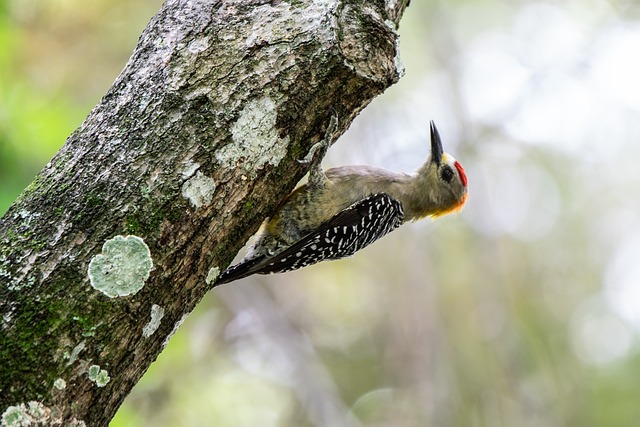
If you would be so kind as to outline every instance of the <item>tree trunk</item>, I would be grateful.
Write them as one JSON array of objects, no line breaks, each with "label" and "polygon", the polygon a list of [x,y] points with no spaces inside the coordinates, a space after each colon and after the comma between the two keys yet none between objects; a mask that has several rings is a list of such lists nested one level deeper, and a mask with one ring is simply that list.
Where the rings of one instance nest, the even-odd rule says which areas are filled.
[{"label": "tree trunk", "polygon": [[332,114],[339,115],[338,136],[370,101],[400,77],[396,27],[409,0],[233,0],[168,0],[144,31],[131,58],[106,95],[0,221],[0,409],[4,425],[107,425],[117,408],[184,319],[262,221],[293,188],[309,166],[298,162],[323,135]]}]

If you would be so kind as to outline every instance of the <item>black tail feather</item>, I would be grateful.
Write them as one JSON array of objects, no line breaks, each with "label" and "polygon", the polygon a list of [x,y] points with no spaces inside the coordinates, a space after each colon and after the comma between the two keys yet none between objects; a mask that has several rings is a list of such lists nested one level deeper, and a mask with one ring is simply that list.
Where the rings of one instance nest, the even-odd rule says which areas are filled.
[{"label": "black tail feather", "polygon": [[219,285],[231,282],[248,276],[254,274],[255,270],[254,268],[262,261],[266,258],[262,255],[250,259],[246,261],[243,261],[235,265],[228,268],[222,272],[216,281],[216,285]]}]

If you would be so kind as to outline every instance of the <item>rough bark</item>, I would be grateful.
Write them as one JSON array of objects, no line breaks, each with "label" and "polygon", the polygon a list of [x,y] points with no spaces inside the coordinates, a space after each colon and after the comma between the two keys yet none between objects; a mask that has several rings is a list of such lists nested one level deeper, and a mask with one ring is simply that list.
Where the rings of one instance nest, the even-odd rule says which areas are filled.
[{"label": "rough bark", "polygon": [[168,0],[147,26],[127,65],[98,105],[0,220],[0,406],[5,425],[52,424],[106,426],[122,401],[203,295],[215,285],[215,279],[259,225],[305,173],[307,166],[296,162],[321,138],[332,114],[340,116],[338,136],[363,107],[400,77],[396,27],[409,0],[282,0]]}]

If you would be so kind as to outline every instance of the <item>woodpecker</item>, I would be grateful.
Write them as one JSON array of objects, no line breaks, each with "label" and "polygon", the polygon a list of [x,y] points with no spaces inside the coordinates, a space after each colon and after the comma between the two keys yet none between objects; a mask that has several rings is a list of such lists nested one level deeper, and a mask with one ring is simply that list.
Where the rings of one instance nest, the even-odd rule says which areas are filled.
[{"label": "woodpecker", "polygon": [[220,275],[217,284],[227,283],[254,274],[266,274],[290,271],[326,260],[338,259],[350,256],[407,222],[429,217],[435,218],[461,209],[467,198],[467,179],[464,169],[454,157],[444,152],[439,134],[434,122],[430,121],[431,153],[427,160],[415,174],[397,173],[369,166],[344,166],[323,171],[321,163],[331,142],[331,136],[335,131],[337,119],[333,117],[322,141],[314,145],[307,156],[301,162],[311,162],[308,182],[294,190],[280,205],[273,216],[266,220],[253,245],[240,263],[229,268]]}]

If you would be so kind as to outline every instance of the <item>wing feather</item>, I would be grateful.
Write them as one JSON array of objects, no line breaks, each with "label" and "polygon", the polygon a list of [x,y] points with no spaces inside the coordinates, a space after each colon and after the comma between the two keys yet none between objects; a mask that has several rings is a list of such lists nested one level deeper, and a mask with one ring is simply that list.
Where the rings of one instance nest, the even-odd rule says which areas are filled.
[{"label": "wing feather", "polygon": [[340,212],[316,229],[288,248],[272,257],[248,260],[223,272],[218,283],[226,283],[253,274],[266,274],[284,272],[294,270],[326,260],[333,260],[351,256],[359,250],[369,245],[398,227],[403,223],[404,213],[400,203],[385,193],[379,193],[371,195]]}]

